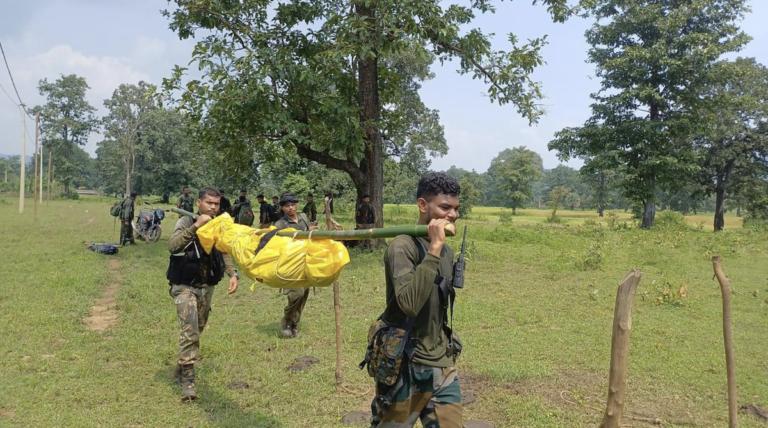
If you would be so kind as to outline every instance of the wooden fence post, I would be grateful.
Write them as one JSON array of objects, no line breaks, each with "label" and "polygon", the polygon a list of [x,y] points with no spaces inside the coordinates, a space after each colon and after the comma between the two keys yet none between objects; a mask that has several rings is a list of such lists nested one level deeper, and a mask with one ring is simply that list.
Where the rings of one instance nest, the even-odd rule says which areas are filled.
[{"label": "wooden fence post", "polygon": [[599,428],[619,428],[623,417],[625,400],[625,395],[632,314],[632,304],[635,293],[643,273],[636,269],[631,269],[619,285],[616,298],[612,338],[608,396],[605,415]]},{"label": "wooden fence post", "polygon": [[722,297],[723,315],[723,329],[726,360],[728,391],[729,419],[729,428],[737,428],[737,398],[735,368],[731,323],[731,307],[730,298],[732,291],[730,286],[730,282],[723,272],[721,266],[721,256],[713,256],[712,259],[714,273],[720,285]]}]

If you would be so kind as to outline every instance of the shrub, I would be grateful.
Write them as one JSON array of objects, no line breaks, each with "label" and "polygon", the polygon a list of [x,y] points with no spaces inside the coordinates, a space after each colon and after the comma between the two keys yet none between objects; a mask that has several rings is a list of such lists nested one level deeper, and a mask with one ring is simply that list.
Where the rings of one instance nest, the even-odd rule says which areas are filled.
[{"label": "shrub", "polygon": [[658,214],[655,219],[654,226],[656,228],[667,230],[682,231],[688,231],[692,230],[685,218],[681,213],[669,210],[665,210]]}]

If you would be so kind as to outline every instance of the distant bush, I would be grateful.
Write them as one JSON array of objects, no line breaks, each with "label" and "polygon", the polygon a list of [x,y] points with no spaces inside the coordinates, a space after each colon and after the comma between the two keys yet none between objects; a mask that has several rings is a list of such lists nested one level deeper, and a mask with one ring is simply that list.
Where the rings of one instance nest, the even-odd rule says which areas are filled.
[{"label": "distant bush", "polygon": [[63,193],[59,196],[63,199],[76,200],[80,200],[80,196],[77,192],[73,191],[71,191],[69,195]]},{"label": "distant bush", "polygon": [[656,215],[654,223],[654,228],[679,231],[689,231],[693,229],[691,227],[688,223],[685,218],[681,213],[669,210],[666,210]]},{"label": "distant bush", "polygon": [[514,217],[513,213],[505,210],[505,211],[500,214],[499,217],[500,222],[505,225],[511,225],[513,221]]},{"label": "distant bush", "polygon": [[768,219],[757,218],[746,215],[744,218],[743,227],[746,229],[764,232],[768,231]]}]

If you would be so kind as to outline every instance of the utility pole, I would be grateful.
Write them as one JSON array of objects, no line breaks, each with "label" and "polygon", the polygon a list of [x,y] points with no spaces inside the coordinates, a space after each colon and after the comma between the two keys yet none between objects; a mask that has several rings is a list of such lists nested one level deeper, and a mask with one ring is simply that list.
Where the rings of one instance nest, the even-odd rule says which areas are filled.
[{"label": "utility pole", "polygon": [[53,154],[52,150],[49,150],[48,172],[47,190],[48,196],[48,200],[50,203],[51,199],[51,186],[52,174],[53,158]]},{"label": "utility pole", "polygon": [[20,111],[22,119],[22,137],[20,171],[20,181],[19,204],[19,213],[24,214],[25,183],[25,179],[26,153],[25,149],[26,143],[26,126],[24,106],[22,103],[20,106]]},{"label": "utility pole", "polygon": [[42,204],[43,200],[43,182],[44,178],[43,161],[43,148],[41,143],[40,148],[40,159],[39,163],[40,171],[39,180],[40,178],[39,187],[39,203]]},{"label": "utility pole", "polygon": [[39,135],[39,111],[36,115],[36,126],[35,145],[34,168],[34,180],[32,185],[34,189],[34,217],[36,221],[38,217],[38,188],[37,184],[38,176],[38,167]]}]

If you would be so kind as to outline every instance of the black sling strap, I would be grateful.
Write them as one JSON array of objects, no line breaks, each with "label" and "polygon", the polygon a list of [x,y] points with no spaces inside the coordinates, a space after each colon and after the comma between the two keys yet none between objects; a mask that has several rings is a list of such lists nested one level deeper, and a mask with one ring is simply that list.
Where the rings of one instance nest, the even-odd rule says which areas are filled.
[{"label": "black sling strap", "polygon": [[[445,278],[438,274],[435,278],[434,282],[438,287],[440,297],[442,302],[446,302],[446,299],[450,315],[450,323],[448,327],[449,339],[448,351],[449,355],[453,352],[454,344],[452,323],[453,321],[453,311],[456,294],[454,288]],[[419,255],[417,266],[422,262],[426,255],[426,250],[422,242],[418,240],[418,238],[411,236],[418,249]]]}]

